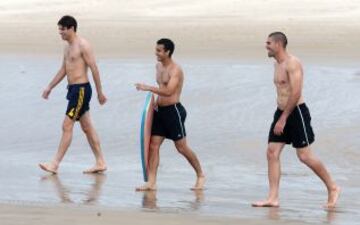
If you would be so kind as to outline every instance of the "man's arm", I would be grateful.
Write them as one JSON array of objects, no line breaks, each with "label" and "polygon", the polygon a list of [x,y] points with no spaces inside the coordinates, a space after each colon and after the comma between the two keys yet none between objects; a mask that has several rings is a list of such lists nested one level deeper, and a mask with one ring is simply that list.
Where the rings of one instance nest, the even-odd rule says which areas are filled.
[{"label": "man's arm", "polygon": [[295,60],[293,60],[289,65],[288,70],[288,74],[290,89],[290,95],[288,101],[282,114],[282,116],[283,116],[287,119],[296,106],[301,96],[302,90],[303,76],[303,72],[302,67],[299,61]]},{"label": "man's arm", "polygon": [[182,71],[180,69],[176,68],[171,75],[170,79],[166,86],[164,85],[163,85],[159,87],[150,86],[145,84],[138,84],[140,83],[135,84],[137,90],[150,91],[160,96],[164,96],[167,97],[173,95],[176,91],[176,89],[180,81]]},{"label": "man's arm", "polygon": [[274,131],[274,133],[279,135],[282,133],[286,123],[287,119],[292,112],[296,106],[301,96],[302,90],[303,76],[303,72],[301,64],[298,60],[291,60],[288,65],[287,71],[289,82],[290,94],[286,105],[284,110],[275,126]]},{"label": "man's arm", "polygon": [[64,57],[62,65],[60,69],[53,79],[45,89],[43,92],[42,96],[44,99],[48,99],[48,95],[49,96],[51,91],[57,84],[61,82],[66,75],[65,60],[65,58]]},{"label": "man's arm", "polygon": [[94,54],[90,45],[87,41],[82,41],[81,46],[80,44],[82,53],[85,63],[89,66],[92,73],[93,78],[96,88],[98,96],[99,103],[102,105],[105,104],[106,100],[107,100],[105,96],[102,91],[102,87],[100,77],[99,71],[97,66],[96,63]]}]

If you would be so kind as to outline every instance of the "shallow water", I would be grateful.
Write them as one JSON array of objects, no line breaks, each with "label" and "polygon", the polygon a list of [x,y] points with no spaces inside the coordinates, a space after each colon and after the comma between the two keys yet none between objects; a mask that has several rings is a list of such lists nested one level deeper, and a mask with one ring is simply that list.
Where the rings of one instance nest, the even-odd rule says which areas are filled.
[{"label": "shallow water", "polygon": [[161,150],[161,159],[158,178],[158,191],[153,193],[135,193],[134,188],[142,183],[139,150],[139,139],[140,115],[145,93],[135,91],[133,84],[140,81],[154,84],[154,62],[99,59],[99,65],[102,76],[103,88],[110,101],[104,106],[100,107],[94,93],[91,105],[91,112],[109,168],[105,175],[84,175],[80,172],[93,164],[93,155],[78,125],[75,129],[73,141],[57,176],[48,176],[37,167],[37,163],[51,159],[57,147],[61,133],[61,125],[66,107],[66,81],[62,82],[52,93],[48,102],[40,98],[42,90],[54,76],[60,64],[59,59],[0,56],[0,100],[2,104],[0,138],[1,147],[0,170],[0,202],[22,202],[82,204],[170,213],[190,213],[206,215],[232,216],[246,218],[260,218],[295,220],[307,222],[341,224],[355,224],[360,218],[359,212],[360,204],[353,199],[358,193],[360,178],[359,154],[360,102],[355,100],[360,94],[360,76],[357,68],[338,65],[327,66],[305,65],[305,84],[304,95],[311,112],[316,138],[313,148],[343,189],[338,208],[333,212],[326,212],[321,207],[327,196],[325,188],[317,177],[297,160],[295,151],[288,146],[282,154],[283,176],[281,182],[281,209],[255,209],[250,207],[251,202],[264,198],[267,192],[267,170],[265,154],[268,129],[275,109],[275,93],[272,82],[272,61],[249,64],[207,61],[194,61],[182,62],[185,78],[182,101],[188,112],[186,124],[189,144],[199,157],[207,177],[207,188],[204,192],[194,193],[189,190],[195,179],[193,171],[184,159],[177,153],[171,142],[165,142]]}]

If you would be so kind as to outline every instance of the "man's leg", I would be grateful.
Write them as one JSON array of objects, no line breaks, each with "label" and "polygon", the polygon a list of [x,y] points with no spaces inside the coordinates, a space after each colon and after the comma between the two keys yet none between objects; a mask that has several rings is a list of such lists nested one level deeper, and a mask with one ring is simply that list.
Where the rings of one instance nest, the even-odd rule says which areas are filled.
[{"label": "man's leg", "polygon": [[205,176],[203,172],[199,161],[197,157],[187,144],[186,139],[185,137],[181,139],[176,141],[175,142],[175,146],[179,153],[183,155],[191,165],[194,169],[196,173],[197,177],[196,183],[195,184],[193,188],[190,189],[195,190],[201,190],[204,188],[205,180]]},{"label": "man's leg", "polygon": [[144,185],[140,187],[136,188],[136,191],[149,191],[156,190],[156,181],[157,171],[159,164],[159,149],[165,138],[166,137],[158,136],[151,136],[150,144],[149,159],[149,167],[148,182]]},{"label": "man's leg", "polygon": [[267,151],[268,169],[269,190],[269,194],[266,200],[253,203],[252,206],[257,207],[278,207],[279,205],[279,187],[281,172],[280,160],[280,156],[281,152],[285,145],[285,143],[281,143],[269,142]]},{"label": "man's leg", "polygon": [[302,162],[315,172],[316,175],[323,181],[327,188],[328,192],[328,201],[325,207],[330,208],[336,207],[335,206],[340,193],[340,189],[332,179],[330,175],[325,167],[322,163],[313,153],[310,148],[310,146],[306,147],[297,149],[297,155],[301,162]]},{"label": "man's leg", "polygon": [[47,163],[41,163],[39,164],[40,168],[48,172],[52,173],[56,173],[60,163],[62,160],[67,150],[70,145],[72,139],[74,122],[72,119],[67,116],[66,116],[63,123],[62,129],[63,131],[61,140],[59,145],[58,150],[54,158],[51,162]]},{"label": "man's leg", "polygon": [[94,154],[96,161],[95,166],[89,169],[84,171],[84,173],[96,173],[103,172],[107,169],[105,161],[103,154],[101,150],[99,137],[98,136],[93,125],[91,120],[89,111],[88,111],[83,115],[81,116],[80,121],[81,127],[83,131],[86,135],[88,141]]}]

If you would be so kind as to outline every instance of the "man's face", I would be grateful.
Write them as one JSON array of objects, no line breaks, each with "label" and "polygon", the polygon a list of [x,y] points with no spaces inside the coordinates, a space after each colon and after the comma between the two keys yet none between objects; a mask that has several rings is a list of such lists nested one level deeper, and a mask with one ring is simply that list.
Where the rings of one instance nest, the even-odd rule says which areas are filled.
[{"label": "man's face", "polygon": [[156,50],[155,54],[157,58],[158,62],[159,60],[160,62],[169,57],[168,54],[170,52],[166,52],[164,47],[165,46],[161,44],[159,45],[160,44],[156,45],[156,49],[154,50]]},{"label": "man's face", "polygon": [[72,28],[69,29],[60,25],[58,25],[58,27],[59,33],[62,39],[64,40],[68,40],[70,36],[70,32],[72,31]]},{"label": "man's face", "polygon": [[278,51],[279,47],[279,43],[274,41],[273,38],[269,37],[268,38],[266,42],[266,48],[268,52],[268,57],[274,57]]}]

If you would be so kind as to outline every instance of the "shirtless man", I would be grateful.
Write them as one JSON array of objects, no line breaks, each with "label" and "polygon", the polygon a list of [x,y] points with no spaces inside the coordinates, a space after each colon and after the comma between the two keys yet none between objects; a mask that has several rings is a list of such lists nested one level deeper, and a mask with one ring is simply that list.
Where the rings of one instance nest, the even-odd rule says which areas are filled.
[{"label": "shirtless man", "polygon": [[89,42],[76,34],[77,24],[75,18],[68,16],[63,16],[58,23],[58,28],[62,39],[69,43],[65,48],[63,62],[59,71],[43,92],[42,97],[47,100],[51,91],[56,85],[62,81],[66,75],[68,83],[68,95],[67,93],[68,104],[65,117],[62,128],[63,130],[62,137],[56,154],[51,162],[39,164],[40,168],[51,173],[56,174],[59,166],[71,142],[73,133],[73,127],[76,121],[80,121],[81,127],[86,136],[88,141],[95,156],[96,160],[95,166],[89,169],[84,171],[84,173],[96,173],[106,171],[106,164],[100,146],[100,142],[97,134],[91,120],[89,110],[89,103],[91,98],[92,92],[87,73],[88,67],[90,67],[96,87],[99,102],[102,106],[107,100],[102,91],[101,83],[99,73],[92,50]]},{"label": "shirtless man", "polygon": [[186,116],[186,111],[180,102],[180,97],[183,85],[184,77],[182,69],[171,58],[175,47],[173,42],[168,39],[161,39],[157,41],[156,50],[156,55],[159,62],[156,66],[156,79],[159,87],[150,86],[145,84],[135,84],[137,90],[150,91],[158,95],[156,106],[154,114],[150,144],[149,169],[149,178],[147,183],[141,187],[135,189],[138,191],[145,191],[156,190],[156,178],[159,161],[159,149],[165,138],[173,140],[176,148],[179,153],[183,155],[195,170],[197,177],[196,182],[192,190],[200,190],[204,188],[205,178],[200,163],[197,157],[187,144],[184,124]]},{"label": "shirtless man", "polygon": [[272,57],[276,60],[275,67],[274,81],[277,92],[277,109],[274,116],[274,120],[271,126],[269,134],[267,153],[268,166],[269,194],[266,200],[251,204],[255,207],[279,207],[279,198],[280,166],[280,153],[286,144],[291,144],[296,150],[299,160],[312,169],[319,178],[323,181],[327,188],[328,192],[328,199],[325,207],[330,208],[335,207],[340,191],[340,189],[332,179],[325,167],[313,153],[310,146],[314,141],[314,134],[310,123],[311,119],[309,110],[305,104],[302,94],[303,80],[303,71],[301,62],[297,58],[286,51],[287,39],[283,33],[279,32],[274,32],[269,35],[266,43],[266,48],[268,52],[268,56]]}]

